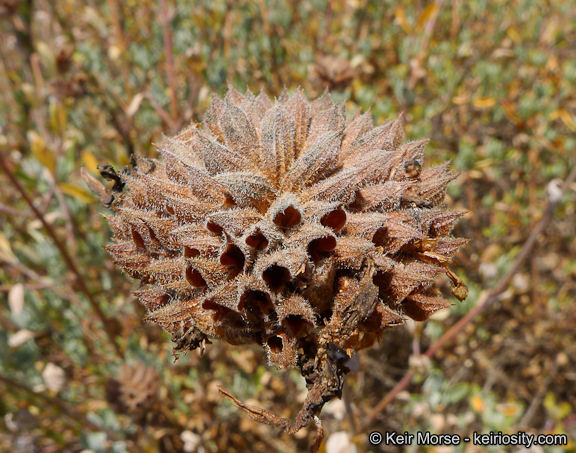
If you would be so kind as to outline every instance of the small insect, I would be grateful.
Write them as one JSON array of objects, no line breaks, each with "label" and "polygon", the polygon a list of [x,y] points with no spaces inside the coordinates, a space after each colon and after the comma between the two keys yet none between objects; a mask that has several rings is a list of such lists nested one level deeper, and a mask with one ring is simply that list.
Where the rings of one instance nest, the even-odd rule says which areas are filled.
[{"label": "small insect", "polygon": [[422,171],[422,162],[418,157],[414,157],[414,158],[404,164],[404,168],[405,172],[407,178],[412,179],[419,179]]}]

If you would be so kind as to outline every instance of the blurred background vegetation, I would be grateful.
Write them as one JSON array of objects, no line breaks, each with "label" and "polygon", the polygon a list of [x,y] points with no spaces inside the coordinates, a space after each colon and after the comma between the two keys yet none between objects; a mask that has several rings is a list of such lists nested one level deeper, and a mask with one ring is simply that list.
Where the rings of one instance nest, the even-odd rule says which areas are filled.
[{"label": "blurred background vegetation", "polygon": [[[468,300],[436,315],[423,327],[409,325],[388,331],[379,347],[358,354],[358,370],[349,374],[343,400],[328,403],[322,417],[328,430],[327,452],[397,451],[390,447],[370,447],[366,434],[373,430],[470,434],[474,431],[568,433],[572,451],[576,440],[576,219],[574,190],[568,190],[529,258],[500,298],[430,360],[419,355],[478,302],[508,269],[547,205],[549,182],[565,178],[576,161],[576,2],[564,0],[397,0],[263,0],[195,1],[173,0],[0,0],[0,157],[4,170],[0,176],[0,450],[21,452],[136,451],[305,451],[311,430],[288,436],[271,427],[255,424],[219,396],[216,385],[223,385],[239,398],[290,418],[296,414],[306,393],[298,371],[284,373],[267,367],[260,350],[212,344],[202,357],[191,353],[174,363],[169,339],[158,327],[141,323],[144,310],[129,292],[136,287],[118,272],[102,248],[111,235],[97,200],[80,179],[80,166],[95,174],[99,161],[118,167],[128,164],[132,153],[155,157],[154,143],[203,117],[212,93],[223,95],[228,81],[239,90],[264,88],[273,96],[301,85],[309,97],[319,96],[327,86],[352,111],[371,108],[376,123],[405,112],[409,139],[428,137],[427,166],[450,159],[461,176],[450,186],[447,206],[471,211],[457,226],[456,236],[474,239],[456,256],[457,271],[471,289]],[[368,414],[410,369],[414,372],[410,385],[370,421]],[[426,451],[484,451],[468,445]]]}]

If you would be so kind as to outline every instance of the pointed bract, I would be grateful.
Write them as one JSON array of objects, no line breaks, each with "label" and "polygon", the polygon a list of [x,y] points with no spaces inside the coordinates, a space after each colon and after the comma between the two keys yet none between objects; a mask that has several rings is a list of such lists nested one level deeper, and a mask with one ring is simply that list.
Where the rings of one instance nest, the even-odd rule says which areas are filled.
[{"label": "pointed bract", "polygon": [[265,168],[271,179],[275,184],[282,179],[287,172],[293,165],[296,155],[296,149],[295,138],[296,130],[295,121],[286,109],[281,103],[277,102],[265,115],[262,121],[261,132],[261,162],[266,166]]},{"label": "pointed bract", "polygon": [[299,192],[302,188],[307,187],[330,175],[336,168],[338,164],[339,149],[342,137],[341,133],[333,131],[322,135],[304,151],[300,155],[283,179],[281,186],[281,190],[291,192]]}]

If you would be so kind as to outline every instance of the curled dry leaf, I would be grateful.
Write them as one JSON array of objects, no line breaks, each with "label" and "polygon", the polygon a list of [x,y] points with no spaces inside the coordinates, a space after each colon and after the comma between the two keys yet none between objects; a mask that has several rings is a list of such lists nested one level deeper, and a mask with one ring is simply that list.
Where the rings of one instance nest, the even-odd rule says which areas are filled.
[{"label": "curled dry leaf", "polygon": [[[234,345],[257,343],[265,349],[269,364],[282,368],[299,367],[309,390],[303,407],[294,420],[278,417],[263,409],[245,405],[222,388],[221,392],[254,419],[294,433],[314,420],[320,437],[323,431],[317,416],[326,402],[341,395],[344,375],[349,372],[350,354],[378,342],[384,330],[411,318],[421,322],[449,304],[435,286],[436,277],[447,273],[458,299],[466,297],[465,284],[447,269],[456,250],[466,242],[449,237],[453,226],[462,213],[452,213],[441,206],[447,185],[455,177],[446,165],[424,168],[424,141],[405,143],[402,117],[375,128],[368,113],[346,120],[343,106],[334,104],[329,93],[310,103],[299,90],[292,97],[285,92],[274,103],[265,95],[241,94],[230,89],[224,100],[214,99],[201,126],[195,125],[160,144],[161,158],[152,162],[140,160],[129,172],[117,173],[109,166],[100,166],[103,176],[116,182],[109,197],[100,197],[116,214],[107,217],[117,241],[107,248],[118,266],[142,284],[136,294],[149,311],[147,320],[157,323],[171,334],[178,353],[204,347],[216,338]],[[98,193],[102,188],[89,182]]]}]

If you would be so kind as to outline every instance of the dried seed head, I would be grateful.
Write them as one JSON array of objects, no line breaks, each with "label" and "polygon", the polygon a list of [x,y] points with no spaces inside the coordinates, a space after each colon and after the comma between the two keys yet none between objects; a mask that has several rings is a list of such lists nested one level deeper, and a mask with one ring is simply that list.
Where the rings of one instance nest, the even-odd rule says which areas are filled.
[{"label": "dried seed head", "polygon": [[138,420],[144,418],[157,401],[159,396],[159,390],[161,382],[160,376],[155,369],[140,362],[133,365],[124,364],[119,367],[118,378],[110,378],[106,385],[106,399],[121,413],[125,413]]},{"label": "dried seed head", "polygon": [[305,426],[326,401],[341,391],[343,375],[349,370],[334,350],[355,351],[371,346],[387,328],[402,323],[407,317],[421,321],[448,304],[434,285],[439,274],[448,274],[459,300],[466,296],[465,286],[447,267],[457,249],[467,241],[449,237],[455,221],[463,214],[441,208],[447,184],[456,176],[445,166],[423,168],[423,149],[428,141],[404,142],[403,117],[374,128],[369,112],[346,121],[342,106],[333,103],[329,94],[309,103],[300,90],[291,96],[286,93],[272,103],[264,93],[242,95],[231,88],[223,100],[214,99],[200,128],[196,124],[158,146],[162,157],[154,162],[142,160],[127,174],[118,175],[107,165],[102,174],[116,183],[109,198],[90,180],[117,215],[107,217],[116,235],[116,244],[107,247],[119,267],[146,286],[136,293],[149,310],[148,320],[156,322],[173,335],[177,352],[202,347],[213,338],[236,344],[258,343],[265,349],[269,363],[281,368],[299,366],[310,387],[305,407],[293,423],[232,400],[259,420],[278,425],[291,432]]}]

